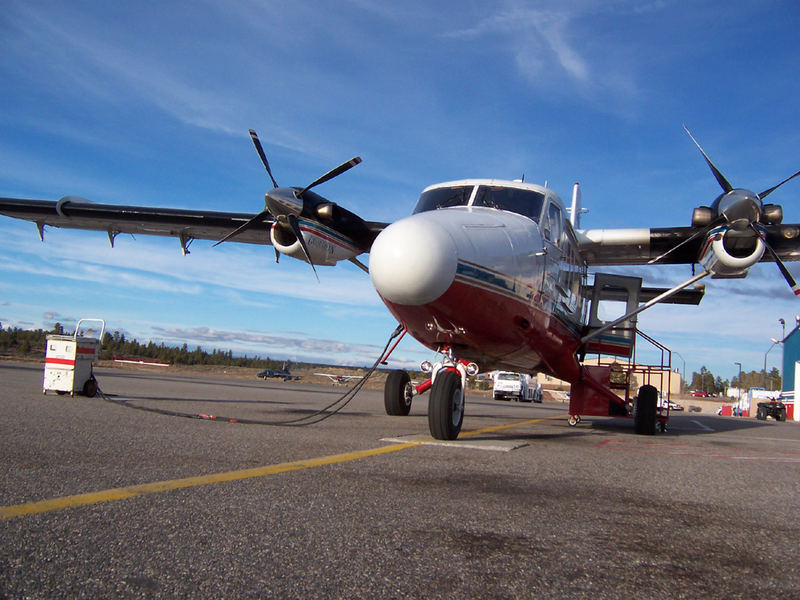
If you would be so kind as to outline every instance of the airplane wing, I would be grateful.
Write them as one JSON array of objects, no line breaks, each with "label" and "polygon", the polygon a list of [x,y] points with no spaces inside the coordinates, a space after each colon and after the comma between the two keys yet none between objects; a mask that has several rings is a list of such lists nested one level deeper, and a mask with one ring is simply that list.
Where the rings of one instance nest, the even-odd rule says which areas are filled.
[{"label": "airplane wing", "polygon": [[[41,233],[44,226],[103,231],[107,232],[111,238],[120,233],[141,234],[175,237],[185,240],[199,239],[218,240],[255,216],[254,214],[204,211],[164,208],[99,204],[78,198],[65,197],[58,201],[31,200],[10,198],[0,198],[0,214],[30,221],[36,224]],[[265,215],[242,230],[232,241],[256,244],[271,244],[266,231],[273,221],[269,215]]]},{"label": "airplane wing", "polygon": [[[702,246],[706,241],[705,236],[696,236],[698,229],[691,227],[674,227],[669,228],[591,229],[576,231],[578,238],[581,255],[589,266],[630,265],[647,264],[652,260],[664,255],[658,264],[691,264],[697,262]],[[800,261],[800,224],[765,225],[766,241],[780,259],[788,261]],[[773,260],[771,256],[765,252],[760,262],[769,262]]]},{"label": "airplane wing", "polygon": [[[268,231],[275,219],[267,213],[242,213],[103,204],[94,203],[82,198],[68,196],[56,201],[30,199],[0,198],[0,215],[31,221],[36,224],[41,238],[45,226],[106,232],[111,240],[120,233],[178,237],[184,250],[193,239],[201,239],[218,241],[238,228],[243,228],[227,241],[255,244],[272,245]],[[366,232],[359,241],[361,248],[367,251],[373,240],[387,224],[374,222],[364,222]]]}]

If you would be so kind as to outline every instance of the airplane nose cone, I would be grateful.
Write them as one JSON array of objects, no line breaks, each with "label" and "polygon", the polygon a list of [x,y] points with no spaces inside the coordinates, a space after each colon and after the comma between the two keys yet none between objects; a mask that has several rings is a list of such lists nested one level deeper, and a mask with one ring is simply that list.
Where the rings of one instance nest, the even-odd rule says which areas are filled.
[{"label": "airplane nose cone", "polygon": [[379,234],[370,250],[369,269],[373,284],[380,295],[387,301],[401,305],[422,305],[436,300],[449,288],[455,277],[458,259],[457,249],[449,233],[441,227],[423,218],[412,217],[394,223]]}]

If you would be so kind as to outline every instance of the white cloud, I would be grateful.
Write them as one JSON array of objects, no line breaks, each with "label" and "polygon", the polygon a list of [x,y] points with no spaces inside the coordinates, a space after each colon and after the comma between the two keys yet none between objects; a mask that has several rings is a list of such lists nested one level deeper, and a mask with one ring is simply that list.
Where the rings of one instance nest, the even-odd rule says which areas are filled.
[{"label": "white cloud", "polygon": [[113,250],[102,233],[46,229],[44,244],[37,239],[33,224],[1,223],[0,232],[6,241],[0,252],[5,259],[2,269],[40,275],[124,286],[133,289],[198,294],[210,285],[247,294],[275,295],[350,305],[377,306],[381,304],[366,274],[349,266],[328,268],[318,267],[322,284],[317,283],[308,265],[287,258],[279,265],[274,265],[272,249],[268,246],[252,248],[247,246],[229,244],[213,250],[196,241],[189,256],[181,256],[177,239],[171,242],[145,237],[132,242],[118,237]]}]

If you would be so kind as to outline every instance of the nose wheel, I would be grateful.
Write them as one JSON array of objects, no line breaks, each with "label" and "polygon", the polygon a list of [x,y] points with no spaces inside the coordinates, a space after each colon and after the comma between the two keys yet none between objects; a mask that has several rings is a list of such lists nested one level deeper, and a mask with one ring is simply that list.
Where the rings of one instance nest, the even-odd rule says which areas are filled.
[{"label": "nose wheel", "polygon": [[464,391],[462,387],[462,381],[461,374],[455,370],[448,370],[439,373],[433,383],[428,408],[429,429],[434,438],[444,440],[455,440],[460,432],[464,414]]}]

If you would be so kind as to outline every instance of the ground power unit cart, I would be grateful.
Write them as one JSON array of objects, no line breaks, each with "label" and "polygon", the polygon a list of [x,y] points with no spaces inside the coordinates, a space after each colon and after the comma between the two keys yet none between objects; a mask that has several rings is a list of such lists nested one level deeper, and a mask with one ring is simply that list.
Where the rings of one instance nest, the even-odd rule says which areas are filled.
[{"label": "ground power unit cart", "polygon": [[[105,322],[100,319],[81,319],[76,326],[75,333],[71,335],[48,334],[46,340],[46,350],[43,389],[43,393],[54,391],[60,394],[68,394],[73,395],[77,392],[92,398],[97,393],[98,387],[93,372],[93,366],[96,362],[97,356],[105,328]],[[101,324],[98,338],[79,335],[81,324],[88,322],[97,322]]]}]

